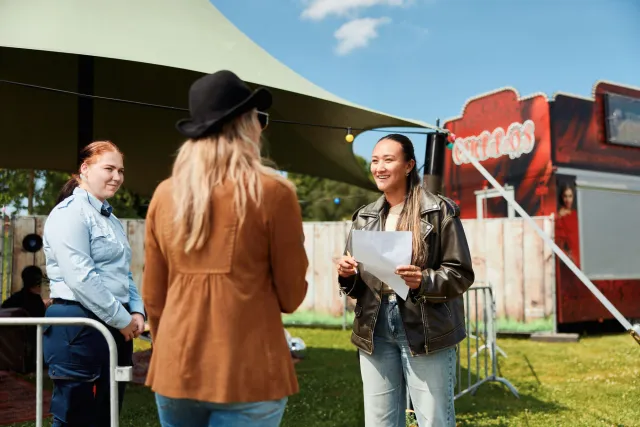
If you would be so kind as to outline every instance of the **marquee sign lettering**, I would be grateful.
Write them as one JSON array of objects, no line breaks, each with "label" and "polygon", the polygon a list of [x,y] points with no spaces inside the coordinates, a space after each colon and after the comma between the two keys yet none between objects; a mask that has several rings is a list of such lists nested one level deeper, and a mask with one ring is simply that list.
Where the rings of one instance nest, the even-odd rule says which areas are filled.
[{"label": "marquee sign lettering", "polygon": [[471,136],[464,138],[456,138],[452,152],[452,157],[453,161],[456,165],[460,165],[470,163],[469,159],[464,155],[460,147],[462,144],[478,161],[482,161],[492,158],[498,158],[504,156],[509,156],[512,160],[532,151],[535,145],[535,126],[533,120],[527,120],[523,123],[512,123],[506,131],[501,127],[494,129],[493,132],[483,131],[479,136]]}]

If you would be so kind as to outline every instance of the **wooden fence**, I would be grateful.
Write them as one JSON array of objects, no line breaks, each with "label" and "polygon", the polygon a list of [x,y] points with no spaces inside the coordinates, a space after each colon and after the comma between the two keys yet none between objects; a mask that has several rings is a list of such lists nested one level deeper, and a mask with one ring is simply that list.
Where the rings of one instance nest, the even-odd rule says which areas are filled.
[{"label": "wooden fence", "polygon": [[[489,283],[493,286],[498,317],[504,317],[522,322],[554,315],[555,264],[553,252],[547,248],[532,228],[520,218],[509,219],[463,220],[472,254],[477,283]],[[309,290],[300,310],[341,315],[343,311],[343,300],[337,293],[338,286],[334,262],[342,254],[350,222],[306,222],[304,226],[305,246],[310,262],[307,278]],[[13,220],[10,235],[12,234],[11,291],[16,292],[21,286],[20,272],[28,265],[37,265],[45,270],[43,250],[31,254],[23,249],[22,240],[28,234],[35,233],[41,236],[46,217],[42,216],[17,217]],[[144,255],[144,220],[123,220],[133,252],[132,273],[136,283],[141,284]],[[537,217],[538,225],[550,235],[553,231],[553,217]],[[48,297],[48,289],[43,289],[44,297]]]}]

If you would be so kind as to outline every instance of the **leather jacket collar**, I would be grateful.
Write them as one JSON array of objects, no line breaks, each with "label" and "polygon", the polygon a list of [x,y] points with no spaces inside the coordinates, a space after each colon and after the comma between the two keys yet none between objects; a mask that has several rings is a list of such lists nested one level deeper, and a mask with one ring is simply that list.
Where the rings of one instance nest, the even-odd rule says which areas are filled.
[{"label": "leather jacket collar", "polygon": [[[428,247],[426,262],[423,266],[423,279],[419,288],[410,292],[408,300],[397,299],[408,343],[412,355],[428,353],[456,345],[466,336],[464,310],[462,295],[472,284],[475,278],[472,265],[472,260],[460,218],[458,206],[448,198],[424,191],[421,200],[421,234]],[[356,275],[348,278],[338,277],[341,292],[356,301],[354,312],[355,316],[351,340],[361,350],[369,354],[373,354],[375,325],[381,305],[382,282],[367,271],[366,266],[361,266]],[[352,230],[382,231],[387,209],[385,197],[380,197],[377,201],[356,211],[353,216]],[[345,253],[352,252],[350,233],[346,243]]]},{"label": "leather jacket collar", "polygon": [[[421,197],[421,234],[423,239],[426,239],[429,234],[435,226],[428,221],[428,216],[430,212],[440,211],[440,200],[430,193],[423,191]],[[387,204],[385,196],[383,194],[375,203],[365,206],[354,214],[354,221],[356,216],[364,217],[378,220],[385,216],[385,205]]]}]

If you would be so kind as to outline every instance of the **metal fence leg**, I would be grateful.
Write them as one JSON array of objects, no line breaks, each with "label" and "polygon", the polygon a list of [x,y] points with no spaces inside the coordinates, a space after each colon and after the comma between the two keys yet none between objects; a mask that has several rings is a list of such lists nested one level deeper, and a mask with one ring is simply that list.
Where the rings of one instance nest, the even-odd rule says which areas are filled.
[{"label": "metal fence leg", "polygon": [[[485,321],[490,323],[492,332],[491,334],[492,338],[490,343],[490,349],[492,361],[492,375],[486,379],[487,382],[492,381],[501,383],[509,389],[515,397],[519,399],[519,395],[516,388],[506,379],[498,376],[496,349],[497,346],[495,336],[495,305],[493,297],[492,288],[490,287],[486,287],[484,292],[488,292],[491,302],[491,309]],[[475,395],[480,384],[470,394]]]},{"label": "metal fence leg", "polygon": [[[467,291],[464,297],[465,307],[465,323],[467,327],[467,331],[471,332],[471,325],[475,329],[473,334],[469,333],[467,340],[467,375],[468,379],[467,388],[462,391],[462,380],[458,378],[458,391],[454,398],[454,400],[468,393],[474,395],[482,384],[489,382],[497,382],[506,386],[516,398],[520,398],[517,390],[507,379],[498,376],[496,348],[497,350],[495,324],[495,305],[491,286],[474,286]],[[485,344],[479,348],[481,332],[479,332],[479,315],[478,292],[483,292],[483,302],[482,319]],[[476,362],[476,376],[472,384],[471,365],[471,345],[470,340],[476,338],[475,351],[473,357],[477,357]],[[485,356],[484,365],[484,378],[481,377],[479,356]],[[472,313],[470,293],[474,294],[473,301],[475,305],[473,312],[476,322],[471,322]],[[460,375],[462,371],[461,362],[462,357],[457,356],[457,370]],[[489,374],[488,358],[491,358],[491,371]]]},{"label": "metal fence leg", "polygon": [[[497,382],[501,383],[507,387],[515,397],[519,399],[519,394],[516,388],[506,379],[497,375],[497,358],[493,357],[492,360],[492,370],[491,381]],[[492,352],[495,356],[495,342],[491,344]],[[478,388],[472,391],[472,395],[474,395]]]},{"label": "metal fence leg", "polygon": [[[495,329],[495,325],[494,323],[488,332],[484,337],[477,337],[469,333],[469,338],[483,341],[483,345],[479,349],[478,351],[482,351],[486,349],[490,349],[490,345],[495,344],[496,351],[502,355],[503,357],[508,358],[507,354],[498,346],[496,341],[497,337],[497,332]],[[490,350],[490,357],[493,357],[494,352]],[[478,353],[473,353],[472,359],[476,357]],[[495,310],[495,307],[492,307],[492,310]]]},{"label": "metal fence leg", "polygon": [[[496,344],[496,351],[501,354],[504,358],[508,358],[507,354],[498,346]],[[489,349],[491,344],[491,341],[488,342],[490,343],[484,344],[479,348],[479,351],[486,350],[484,349]],[[477,357],[477,353],[474,353],[472,357],[473,358]],[[492,356],[491,352],[489,357],[492,357],[493,355]]]},{"label": "metal fence leg", "polygon": [[42,325],[37,325],[36,358],[37,356],[36,365],[36,427],[42,427],[43,419],[43,330]]},{"label": "metal fence leg", "polygon": [[[491,343],[496,341],[496,332],[495,328],[489,328],[489,331],[483,336],[477,336],[471,333],[468,333],[468,337],[471,339],[481,340],[483,343],[478,351],[482,351],[486,349],[490,349]],[[496,351],[506,358],[508,357],[506,353],[496,344]],[[477,284],[482,283],[484,288],[485,286],[492,289],[490,282],[481,281],[481,282],[476,281]],[[495,314],[495,301],[491,297],[491,309]],[[472,358],[476,358],[478,353],[473,353]],[[490,351],[490,357],[493,357],[493,352]],[[495,326],[495,321],[493,325]]]}]

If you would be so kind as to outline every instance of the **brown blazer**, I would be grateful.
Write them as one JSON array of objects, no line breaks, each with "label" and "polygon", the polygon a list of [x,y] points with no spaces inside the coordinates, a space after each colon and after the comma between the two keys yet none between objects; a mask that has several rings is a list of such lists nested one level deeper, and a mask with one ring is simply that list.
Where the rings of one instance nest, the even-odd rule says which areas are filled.
[{"label": "brown blazer", "polygon": [[153,340],[153,351],[146,383],[154,391],[171,398],[184,398],[221,403],[275,400],[297,393],[299,389],[280,314],[291,313],[302,303],[308,289],[305,277],[308,261],[303,244],[304,240],[301,212],[295,192],[274,178],[266,176],[262,178],[264,191],[262,204],[258,208],[248,200],[245,221],[241,227],[234,211],[234,186],[227,184],[214,190],[211,203],[212,229],[208,242],[202,250],[185,255],[180,246],[174,244],[174,204],[171,192],[172,182],[170,178],[160,184],[153,195],[146,218],[145,261],[142,291]]}]

